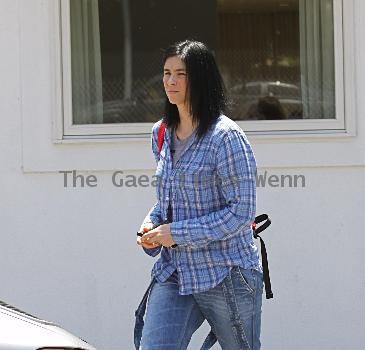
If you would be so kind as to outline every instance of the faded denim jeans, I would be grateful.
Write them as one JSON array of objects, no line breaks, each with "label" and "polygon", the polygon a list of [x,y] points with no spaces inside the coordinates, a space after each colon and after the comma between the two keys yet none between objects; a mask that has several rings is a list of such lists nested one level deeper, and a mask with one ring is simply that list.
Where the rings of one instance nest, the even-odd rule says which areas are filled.
[{"label": "faded denim jeans", "polygon": [[216,338],[223,350],[260,350],[261,311],[263,284],[262,273],[252,269],[244,269],[235,265],[223,281],[215,287],[207,291],[190,295],[178,295],[177,271],[164,283],[155,282],[152,286],[148,299],[145,321],[142,331],[142,337],[139,350],[182,350],[187,349],[190,340],[194,332],[198,329],[205,319],[209,322],[212,332],[204,343],[201,349],[210,349]]}]

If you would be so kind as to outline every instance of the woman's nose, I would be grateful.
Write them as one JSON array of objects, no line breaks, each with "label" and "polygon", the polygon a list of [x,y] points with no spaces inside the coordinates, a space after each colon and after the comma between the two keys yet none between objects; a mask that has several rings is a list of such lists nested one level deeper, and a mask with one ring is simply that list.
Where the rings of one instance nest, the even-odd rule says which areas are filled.
[{"label": "woman's nose", "polygon": [[172,73],[168,79],[167,83],[170,85],[174,85],[176,84],[176,80],[174,76],[173,77]]}]

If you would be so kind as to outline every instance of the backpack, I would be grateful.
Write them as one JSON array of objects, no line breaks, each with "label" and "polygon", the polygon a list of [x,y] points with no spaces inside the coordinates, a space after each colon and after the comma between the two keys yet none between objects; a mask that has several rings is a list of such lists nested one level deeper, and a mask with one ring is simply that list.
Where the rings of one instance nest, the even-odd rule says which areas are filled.
[{"label": "backpack", "polygon": [[[257,216],[256,216],[254,220],[251,225],[253,232],[253,236],[255,239],[260,238],[261,253],[263,270],[263,278],[265,286],[266,299],[270,299],[274,297],[271,288],[271,284],[269,272],[268,261],[267,253],[265,244],[263,240],[259,234],[267,228],[271,224],[271,220],[267,214],[262,214]],[[167,125],[164,121],[162,121],[158,131],[158,141],[157,139],[158,154],[161,150],[163,145],[164,140],[164,136]],[[259,226],[256,225],[263,222],[263,224]]]}]

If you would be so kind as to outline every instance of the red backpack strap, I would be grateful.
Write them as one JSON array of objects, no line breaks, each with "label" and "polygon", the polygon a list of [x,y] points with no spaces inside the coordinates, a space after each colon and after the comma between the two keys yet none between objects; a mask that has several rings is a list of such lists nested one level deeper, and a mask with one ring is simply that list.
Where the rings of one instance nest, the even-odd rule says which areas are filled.
[{"label": "red backpack strap", "polygon": [[158,138],[157,142],[158,148],[158,152],[159,154],[161,150],[163,145],[164,139],[164,137],[166,126],[165,122],[162,122],[160,125],[158,132]]}]

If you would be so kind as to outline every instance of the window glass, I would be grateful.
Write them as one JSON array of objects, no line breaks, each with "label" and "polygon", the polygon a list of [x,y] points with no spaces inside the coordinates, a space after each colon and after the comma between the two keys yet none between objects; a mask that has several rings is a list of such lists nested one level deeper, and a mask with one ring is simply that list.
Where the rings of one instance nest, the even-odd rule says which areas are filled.
[{"label": "window glass", "polygon": [[182,1],[168,0],[71,0],[70,4],[71,26],[72,102],[74,124],[132,123],[153,122],[162,117],[165,98],[162,82],[161,49],[176,41],[192,38],[205,42],[215,53],[231,103],[229,115],[233,120],[318,119],[335,119],[334,47],[333,0],[188,0]]}]

